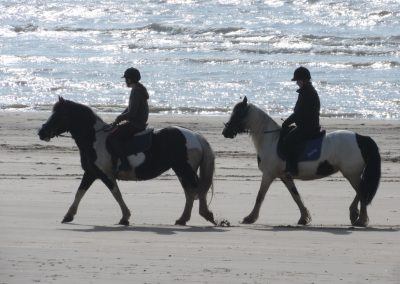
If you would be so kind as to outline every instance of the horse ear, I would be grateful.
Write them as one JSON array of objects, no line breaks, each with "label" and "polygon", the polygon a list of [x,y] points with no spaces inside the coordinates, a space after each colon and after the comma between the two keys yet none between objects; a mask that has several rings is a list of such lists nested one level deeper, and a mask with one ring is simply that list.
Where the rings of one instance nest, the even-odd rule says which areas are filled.
[{"label": "horse ear", "polygon": [[59,102],[61,103],[65,102],[64,101],[63,97],[59,96],[58,99],[59,97]]},{"label": "horse ear", "polygon": [[247,104],[247,97],[245,96],[243,100],[243,103],[246,104]]}]

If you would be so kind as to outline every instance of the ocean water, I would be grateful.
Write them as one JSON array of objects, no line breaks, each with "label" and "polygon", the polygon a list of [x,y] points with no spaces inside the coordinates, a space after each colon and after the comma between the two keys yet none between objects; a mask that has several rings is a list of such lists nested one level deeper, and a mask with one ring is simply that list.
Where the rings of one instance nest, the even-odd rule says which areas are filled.
[{"label": "ocean water", "polygon": [[227,113],[241,97],[247,96],[249,101],[262,107],[273,116],[286,117],[292,110],[297,97],[296,84],[290,81],[295,68],[302,65],[310,69],[314,85],[321,96],[321,116],[369,118],[374,119],[400,119],[400,1],[388,0],[373,1],[365,0],[242,1],[224,0],[216,1],[194,0],[134,1],[100,0],[92,1],[64,0],[34,1],[22,0],[8,1],[0,0],[0,108],[4,110],[49,110],[59,96],[90,105],[97,111],[120,112],[126,105],[130,94],[121,76],[126,68],[134,66],[142,72],[142,83],[149,89],[151,113],[179,113],[214,114]]}]

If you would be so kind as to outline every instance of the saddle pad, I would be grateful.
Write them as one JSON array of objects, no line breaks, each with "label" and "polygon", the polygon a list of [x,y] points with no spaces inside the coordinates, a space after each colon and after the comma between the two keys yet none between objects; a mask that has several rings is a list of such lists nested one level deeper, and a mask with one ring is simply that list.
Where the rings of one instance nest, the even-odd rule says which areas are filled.
[{"label": "saddle pad", "polygon": [[143,152],[147,150],[151,147],[153,134],[154,129],[150,128],[135,134],[133,136],[126,140],[124,147],[124,150],[127,156],[138,153]]},{"label": "saddle pad", "polygon": [[324,136],[321,136],[321,137],[307,141],[305,148],[305,149],[299,157],[299,162],[302,161],[311,161],[318,160],[321,154],[322,143]]},{"label": "saddle pad", "polygon": [[[300,155],[298,161],[298,162],[305,161],[312,161],[317,160],[320,158],[322,145],[323,140],[325,136],[325,131],[321,131],[316,138],[312,139],[309,139],[306,143],[304,150]],[[278,153],[279,157],[283,160],[286,160],[286,157],[282,150],[282,140],[281,138],[278,144]]]}]

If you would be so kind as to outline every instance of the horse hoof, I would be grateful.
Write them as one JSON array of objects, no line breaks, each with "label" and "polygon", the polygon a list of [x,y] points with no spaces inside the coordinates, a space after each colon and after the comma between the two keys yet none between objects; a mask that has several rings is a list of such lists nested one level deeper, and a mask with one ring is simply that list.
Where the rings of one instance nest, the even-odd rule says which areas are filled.
[{"label": "horse hoof", "polygon": [[129,221],[127,220],[121,219],[119,223],[119,225],[129,226]]},{"label": "horse hoof", "polygon": [[74,218],[72,217],[74,216],[68,216],[68,215],[64,217],[61,223],[67,223],[72,222]]},{"label": "horse hoof", "polygon": [[217,225],[217,224],[214,219],[213,213],[210,211],[206,211],[208,212],[201,212],[200,214],[203,218],[212,223],[215,225]]},{"label": "horse hoof", "polygon": [[355,225],[359,217],[359,213],[357,212],[354,212],[350,213],[350,220],[352,225]]},{"label": "horse hoof", "polygon": [[248,216],[244,218],[242,222],[242,224],[253,224],[256,220],[257,219],[249,216]]},{"label": "horse hoof", "polygon": [[303,217],[299,219],[298,224],[298,225],[302,225],[306,226],[304,225],[308,225],[310,224],[312,220],[311,217],[304,217],[303,219]]},{"label": "horse hoof", "polygon": [[175,225],[184,226],[186,226],[186,221],[180,220],[176,220]]},{"label": "horse hoof", "polygon": [[352,226],[363,227],[367,227],[369,223],[369,220],[365,220],[363,221],[359,219],[351,225],[354,225]]},{"label": "horse hoof", "polygon": [[301,219],[298,221],[298,225],[304,225],[305,226],[310,224],[311,220],[305,219]]}]

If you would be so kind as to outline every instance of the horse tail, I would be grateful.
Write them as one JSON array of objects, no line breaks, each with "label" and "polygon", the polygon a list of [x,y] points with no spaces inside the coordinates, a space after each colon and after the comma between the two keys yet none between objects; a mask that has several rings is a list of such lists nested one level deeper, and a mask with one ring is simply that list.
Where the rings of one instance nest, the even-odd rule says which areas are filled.
[{"label": "horse tail", "polygon": [[356,134],[356,138],[358,146],[361,152],[363,158],[366,164],[361,177],[361,181],[359,190],[360,200],[367,205],[371,203],[377,191],[379,185],[381,174],[381,158],[379,152],[378,146],[371,137]]},{"label": "horse tail", "polygon": [[202,159],[200,163],[199,172],[199,192],[206,194],[211,187],[212,194],[210,204],[214,194],[213,180],[215,171],[215,155],[213,150],[207,140],[203,136],[199,135],[200,137],[199,141],[202,147],[203,153]]}]

